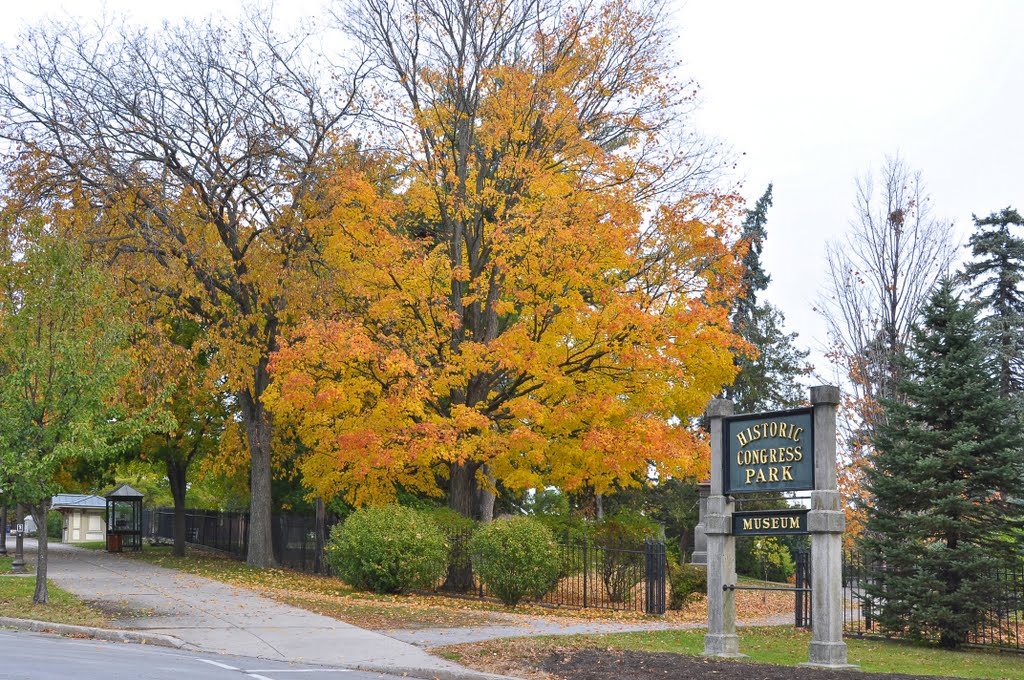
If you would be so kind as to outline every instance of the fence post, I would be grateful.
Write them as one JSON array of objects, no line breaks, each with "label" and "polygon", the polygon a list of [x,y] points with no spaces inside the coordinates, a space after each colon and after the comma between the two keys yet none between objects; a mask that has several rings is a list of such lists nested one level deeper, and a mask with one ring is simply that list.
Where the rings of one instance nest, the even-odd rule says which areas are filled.
[{"label": "fence post", "polygon": [[[808,611],[810,607],[810,599],[805,591],[801,590],[797,590],[795,594],[795,627],[800,628],[807,627],[810,619]],[[801,549],[796,551],[796,573],[795,584],[797,589],[807,588],[810,582],[808,577],[809,573],[809,552],[805,550]]]},{"label": "fence post", "polygon": [[658,557],[660,580],[658,589],[659,605],[659,614],[666,614],[667,606],[668,566],[666,541],[663,539],[658,542]]},{"label": "fence post", "polygon": [[589,560],[588,555],[588,544],[586,535],[584,532],[583,539],[583,547],[582,551],[583,563],[583,607],[588,608],[588,564]]},{"label": "fence post", "polygon": [[308,540],[308,536],[309,532],[306,528],[304,522],[301,526],[302,534],[302,571],[307,571],[307,562]]},{"label": "fence post", "polygon": [[665,613],[665,589],[664,544],[653,539],[645,539],[644,548],[645,613],[650,614],[661,615]]}]

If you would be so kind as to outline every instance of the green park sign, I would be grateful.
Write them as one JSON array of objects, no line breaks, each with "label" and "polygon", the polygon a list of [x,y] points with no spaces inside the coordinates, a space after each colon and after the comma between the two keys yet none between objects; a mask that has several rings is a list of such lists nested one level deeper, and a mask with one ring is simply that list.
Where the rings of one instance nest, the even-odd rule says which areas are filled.
[{"label": "green park sign", "polygon": [[768,492],[812,490],[814,485],[813,412],[811,408],[728,417],[723,419],[724,481],[724,494],[729,495]]}]

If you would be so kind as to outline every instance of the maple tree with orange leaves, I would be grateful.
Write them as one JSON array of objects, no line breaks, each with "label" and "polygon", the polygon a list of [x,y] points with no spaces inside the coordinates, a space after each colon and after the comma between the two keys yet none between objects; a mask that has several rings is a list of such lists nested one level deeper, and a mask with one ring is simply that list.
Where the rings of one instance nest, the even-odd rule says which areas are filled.
[{"label": "maple tree with orange leaves", "polygon": [[309,451],[300,464],[306,485],[321,497],[341,496],[356,505],[388,502],[399,489],[436,496],[447,490],[449,505],[464,515],[489,519],[498,485],[514,490],[552,486],[601,494],[642,483],[652,474],[702,476],[708,465],[707,442],[690,425],[712,395],[735,376],[732,354],[747,347],[729,328],[729,303],[739,291],[738,200],[713,190],[707,148],[680,126],[694,93],[670,78],[664,27],[657,7],[618,0],[573,8],[542,3],[436,0],[420,3],[362,2],[345,10],[354,36],[368,49],[379,77],[374,122],[392,146],[389,156],[370,160],[397,169],[372,176],[340,166],[327,184],[324,259],[332,269],[332,312],[307,318],[274,353],[266,399],[277,423],[290,425]]}]

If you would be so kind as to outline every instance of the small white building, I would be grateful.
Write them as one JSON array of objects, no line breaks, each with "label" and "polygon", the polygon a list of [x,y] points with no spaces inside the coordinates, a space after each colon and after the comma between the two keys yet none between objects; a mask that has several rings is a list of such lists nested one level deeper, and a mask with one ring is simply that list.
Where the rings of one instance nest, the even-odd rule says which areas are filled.
[{"label": "small white building", "polygon": [[106,537],[105,522],[106,502],[104,498],[95,495],[77,494],[58,494],[52,498],[52,509],[60,512],[63,518],[62,543],[79,543],[97,541],[104,541]]}]

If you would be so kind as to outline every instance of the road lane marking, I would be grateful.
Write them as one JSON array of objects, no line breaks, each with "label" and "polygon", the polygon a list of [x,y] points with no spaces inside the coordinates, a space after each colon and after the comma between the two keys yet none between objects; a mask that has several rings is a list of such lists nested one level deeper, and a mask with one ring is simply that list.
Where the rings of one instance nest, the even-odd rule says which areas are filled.
[{"label": "road lane marking", "polygon": [[272,679],[265,676],[251,673],[247,673],[248,677],[253,678],[256,680],[272,680]]},{"label": "road lane marking", "polygon": [[205,663],[219,667],[223,669],[237,671],[242,669],[225,664],[211,660],[199,658],[195,660]]}]

